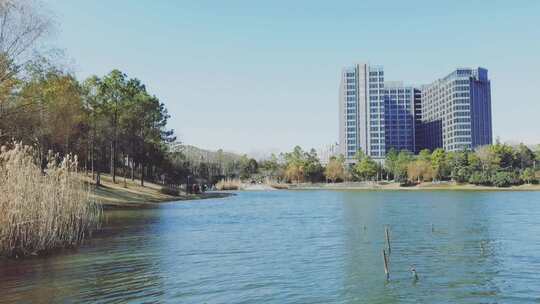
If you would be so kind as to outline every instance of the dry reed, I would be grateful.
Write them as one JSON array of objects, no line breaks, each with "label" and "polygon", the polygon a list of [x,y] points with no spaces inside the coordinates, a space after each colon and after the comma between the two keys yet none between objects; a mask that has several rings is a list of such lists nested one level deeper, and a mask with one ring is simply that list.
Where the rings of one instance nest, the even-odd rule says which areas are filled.
[{"label": "dry reed", "polygon": [[[0,255],[16,257],[20,256],[43,253],[56,248],[64,248],[79,245],[98,226],[101,213],[100,205],[90,200],[90,187],[85,184],[77,170],[77,158],[69,155],[59,161],[50,161],[44,173],[38,164],[32,148],[21,144],[14,144],[11,149],[3,146],[0,150]],[[51,155],[50,159],[57,159]]]},{"label": "dry reed", "polygon": [[216,189],[221,191],[226,190],[237,190],[241,189],[242,183],[239,179],[223,179],[225,180],[221,180],[217,183],[216,184]]}]

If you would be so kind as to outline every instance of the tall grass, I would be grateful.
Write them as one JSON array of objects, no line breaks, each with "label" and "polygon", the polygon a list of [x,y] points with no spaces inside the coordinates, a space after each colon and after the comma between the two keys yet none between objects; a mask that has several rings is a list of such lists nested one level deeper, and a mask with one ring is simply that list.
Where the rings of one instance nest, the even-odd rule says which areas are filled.
[{"label": "tall grass", "polygon": [[19,256],[42,253],[52,249],[76,246],[92,233],[93,229],[97,227],[101,213],[101,208],[98,203],[90,201],[90,191],[89,186],[85,184],[77,170],[77,157],[68,156],[59,161],[51,161],[43,173],[34,156],[32,148],[19,144],[15,144],[9,149],[3,145],[0,150],[0,255],[7,256]]},{"label": "tall grass", "polygon": [[225,180],[221,180],[217,183],[216,184],[216,189],[219,190],[240,190],[242,187],[242,183],[240,179],[223,179]]}]

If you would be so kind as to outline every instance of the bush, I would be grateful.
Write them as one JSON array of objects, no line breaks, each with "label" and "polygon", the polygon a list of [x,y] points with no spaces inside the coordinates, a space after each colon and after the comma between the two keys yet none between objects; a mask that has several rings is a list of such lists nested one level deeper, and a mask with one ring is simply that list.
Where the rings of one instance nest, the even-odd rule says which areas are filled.
[{"label": "bush", "polygon": [[175,196],[179,196],[180,194],[179,190],[171,187],[165,186],[164,186],[160,188],[160,192],[167,195]]},{"label": "bush", "polygon": [[[9,256],[20,256],[32,254],[36,254],[57,248],[70,247],[80,244],[97,227],[101,212],[101,208],[97,203],[90,201],[90,190],[88,185],[83,182],[82,178],[77,172],[77,157],[66,156],[61,162],[50,161],[44,174],[33,155],[34,151],[29,147],[16,143],[12,149],[0,148],[0,214],[0,255]],[[56,159],[50,155],[49,159]]]},{"label": "bush", "polygon": [[454,180],[459,183],[464,183],[470,180],[471,174],[470,169],[466,167],[457,167],[452,170],[452,174],[451,175]]},{"label": "bush", "polygon": [[492,180],[492,184],[497,187],[508,187],[512,185],[522,184],[521,183],[521,181],[518,176],[517,173],[513,172],[508,172],[500,171],[493,175]]},{"label": "bush", "polygon": [[490,174],[487,172],[474,172],[470,175],[469,182],[469,183],[477,185],[491,185],[492,182]]},{"label": "bush", "polygon": [[529,184],[538,182],[537,181],[536,176],[534,169],[530,168],[527,168],[523,170],[520,176],[520,177],[524,182]]}]

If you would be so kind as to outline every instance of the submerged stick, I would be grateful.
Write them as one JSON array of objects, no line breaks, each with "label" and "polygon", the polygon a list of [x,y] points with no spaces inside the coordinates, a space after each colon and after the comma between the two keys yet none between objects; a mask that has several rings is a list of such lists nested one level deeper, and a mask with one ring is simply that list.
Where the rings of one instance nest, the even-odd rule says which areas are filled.
[{"label": "submerged stick", "polygon": [[416,270],[415,265],[412,265],[410,268],[410,270],[412,274],[414,281],[415,282],[417,282],[419,279],[419,277]]},{"label": "submerged stick", "polygon": [[388,251],[388,254],[391,254],[391,245],[390,243],[389,230],[387,225],[385,228],[385,234]]},{"label": "submerged stick", "polygon": [[383,254],[384,266],[384,270],[387,281],[389,278],[389,273],[388,264],[388,260],[387,255],[385,250],[383,248]]}]

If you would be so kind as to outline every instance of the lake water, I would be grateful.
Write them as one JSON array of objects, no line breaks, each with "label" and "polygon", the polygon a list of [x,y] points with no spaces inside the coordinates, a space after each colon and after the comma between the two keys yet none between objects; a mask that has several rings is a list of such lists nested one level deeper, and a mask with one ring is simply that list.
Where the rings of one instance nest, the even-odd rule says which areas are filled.
[{"label": "lake water", "polygon": [[[540,301],[540,192],[512,192],[402,191],[390,192],[332,191],[274,191],[270,192],[243,192],[230,198],[163,204],[160,209],[109,212],[102,231],[82,248],[50,256],[0,262],[0,303],[78,303],[85,302],[108,303],[419,303],[536,303]],[[385,246],[384,226],[389,224],[391,241],[390,280],[385,280],[382,251]],[[420,279],[415,282],[409,270],[414,264]]]}]

